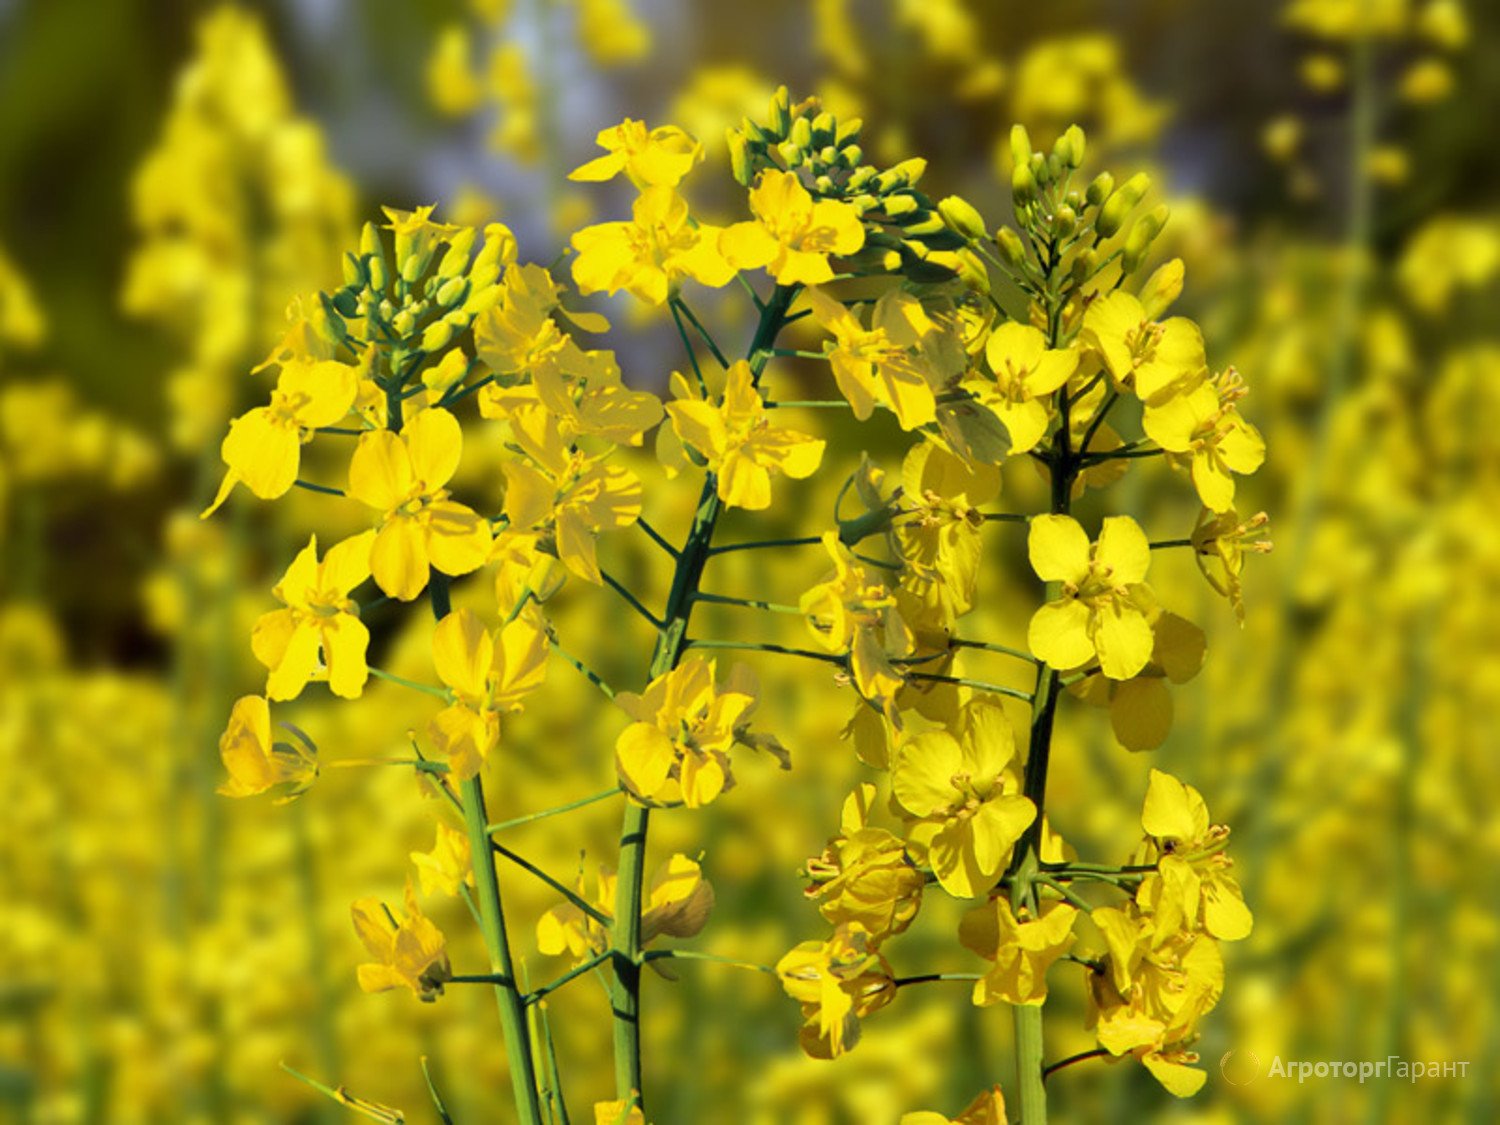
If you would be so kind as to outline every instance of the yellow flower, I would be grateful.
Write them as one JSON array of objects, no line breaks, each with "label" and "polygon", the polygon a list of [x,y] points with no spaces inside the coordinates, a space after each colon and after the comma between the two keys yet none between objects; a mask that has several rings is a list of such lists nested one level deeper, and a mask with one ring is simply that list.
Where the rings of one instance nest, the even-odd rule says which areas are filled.
[{"label": "yellow flower", "polygon": [[588,433],[619,443],[640,444],[643,433],[662,418],[661,402],[652,393],[625,388],[613,352],[585,350],[562,328],[560,317],[587,331],[606,331],[609,323],[599,315],[563,309],[559,299],[560,288],[541,266],[512,264],[505,270],[497,302],[475,320],[475,353],[499,377],[479,393],[480,413],[487,418],[508,419],[516,408],[540,402],[555,415],[566,438]]},{"label": "yellow flower", "polygon": [[875,943],[905,931],[917,916],[926,876],[908,861],[904,842],[891,832],[867,824],[867,813],[874,799],[875,786],[863,782],[844,802],[840,835],[829,842],[821,855],[808,860],[805,871],[810,883],[806,895],[819,901],[819,912],[831,923],[853,922],[863,928]]},{"label": "yellow flower", "polygon": [[1070,950],[1076,938],[1071,930],[1079,910],[1064,902],[1043,903],[1039,917],[1016,918],[1007,899],[1002,895],[966,914],[960,926],[960,941],[969,949],[994,964],[988,973],[974,984],[973,1004],[985,1007],[1000,1002],[1016,1005],[1041,1005],[1047,997],[1046,974],[1050,966]]},{"label": "yellow flower", "polygon": [[[703,877],[700,864],[681,854],[674,854],[656,869],[642,902],[641,939],[643,946],[661,936],[690,939],[702,931],[716,902],[712,885]],[[537,922],[538,951],[550,957],[567,953],[577,964],[610,948],[611,937],[604,926],[571,902],[548,909]],[[590,902],[605,916],[614,908],[618,877],[611,868],[600,867],[597,879],[597,893]],[[577,888],[582,897],[583,887],[581,876]]]},{"label": "yellow flower", "polygon": [[902,461],[900,515],[894,525],[900,556],[914,577],[936,588],[941,607],[954,618],[972,609],[982,555],[983,507],[995,500],[1000,491],[1000,473],[995,465],[970,463],[929,440],[915,444]]},{"label": "yellow flower", "polygon": [[1159,873],[1146,876],[1137,898],[1161,912],[1160,896],[1171,893],[1177,900],[1172,908],[1181,912],[1190,928],[1199,924],[1200,915],[1202,927],[1219,940],[1239,940],[1249,935],[1253,922],[1237,882],[1230,873],[1232,862],[1224,853],[1230,830],[1223,825],[1211,825],[1207,807],[1198,791],[1166,773],[1152,769],[1141,824],[1159,852]]},{"label": "yellow flower", "polygon": [[1097,657],[1104,675],[1115,680],[1131,679],[1149,662],[1153,642],[1142,584],[1150,562],[1150,546],[1139,526],[1130,517],[1107,517],[1097,542],[1091,546],[1078,521],[1064,515],[1044,515],[1033,518],[1029,536],[1029,553],[1034,572],[1045,581],[1061,583],[1061,596],[1038,609],[1031,619],[1028,636],[1032,654],[1058,670],[1077,668]]},{"label": "yellow flower", "polygon": [[925,858],[945,891],[957,897],[972,898],[988,890],[1010,858],[1012,847],[1036,818],[1035,805],[1020,793],[1013,732],[1000,704],[972,700],[959,715],[959,737],[942,730],[914,735],[898,749],[892,771],[892,793],[903,812],[915,820],[908,834],[908,844],[919,863]]},{"label": "yellow flower", "polygon": [[1264,554],[1272,550],[1272,543],[1265,537],[1270,518],[1263,511],[1242,521],[1233,508],[1218,514],[1205,507],[1191,536],[1195,559],[1201,571],[1214,590],[1229,600],[1240,623],[1245,619],[1241,580],[1245,553]]},{"label": "yellow flower", "polygon": [[430,567],[450,575],[466,574],[484,565],[492,544],[488,523],[469,507],[450,500],[446,485],[457,470],[462,452],[462,433],[458,421],[444,409],[429,409],[412,418],[401,435],[382,429],[361,435],[350,465],[349,493],[383,515],[370,557],[374,579],[386,594],[404,600],[414,599],[427,585]]},{"label": "yellow flower", "polygon": [[620,125],[600,131],[595,142],[608,152],[571,172],[568,179],[579,181],[608,181],[623,171],[637,188],[658,187],[675,187],[704,156],[702,144],[681,129],[670,125],[648,130],[643,122],[626,118]]},{"label": "yellow flower", "polygon": [[233,421],[221,447],[221,455],[228,469],[217,495],[203,516],[209,515],[225,501],[236,483],[243,482],[258,498],[276,499],[291,489],[299,472],[301,446],[312,440],[315,429],[342,421],[354,404],[358,383],[357,368],[336,361],[304,362],[293,359],[283,364],[268,406],[254,408]]},{"label": "yellow flower", "polygon": [[815,287],[806,291],[815,321],[835,338],[822,344],[836,382],[858,420],[868,419],[877,405],[891,409],[903,430],[911,430],[932,422],[936,415],[935,388],[964,367],[962,342],[927,315],[918,298],[893,289],[875,302],[871,328],[866,329],[857,313]]},{"label": "yellow flower", "polygon": [[429,852],[411,852],[410,857],[417,870],[423,894],[431,894],[438,891],[451,896],[457,896],[464,885],[473,883],[471,855],[467,834],[440,822],[436,827],[436,837],[433,849]]},{"label": "yellow flower", "polygon": [[898,1125],[1007,1125],[1008,1119],[1003,1096],[999,1085],[982,1092],[955,1118],[951,1119],[939,1113],[928,1111],[909,1113],[902,1116]]},{"label": "yellow flower", "polygon": [[616,764],[620,779],[630,793],[643,801],[701,807],[733,785],[728,752],[737,743],[771,750],[785,761],[785,753],[772,738],[750,735],[745,726],[757,703],[757,690],[749,669],[737,664],[721,689],[715,684],[716,662],[690,652],[676,668],[654,679],[642,694],[620,693],[614,701],[634,720],[616,739]]},{"label": "yellow flower", "polygon": [[486,630],[472,610],[460,609],[442,618],[433,634],[433,659],[438,675],[452,691],[455,701],[432,719],[429,730],[434,746],[447,758],[457,781],[475,776],[500,737],[500,715],[519,710],[525,698],[540,686],[545,676],[550,644],[544,632],[525,614],[491,632]]},{"label": "yellow flower", "polygon": [[514,410],[510,420],[512,436],[528,460],[508,460],[504,467],[507,483],[504,510],[513,530],[523,532],[535,530],[547,533],[551,548],[570,571],[596,584],[602,584],[595,544],[600,531],[628,527],[640,517],[642,492],[640,480],[628,470],[603,463],[604,457],[591,457],[569,445],[557,425],[557,420],[541,405]]},{"label": "yellow flower", "polygon": [[773,426],[746,361],[740,360],[730,367],[724,392],[718,405],[695,397],[682,397],[665,408],[682,443],[697,452],[717,478],[717,493],[727,506],[759,511],[771,505],[771,474],[778,471],[794,479],[805,479],[818,469],[826,442],[793,430]]},{"label": "yellow flower", "polygon": [[408,881],[405,894],[405,909],[399,920],[379,899],[367,898],[354,902],[352,909],[355,930],[374,961],[359,965],[357,971],[360,988],[365,992],[374,993],[401,987],[409,988],[421,1001],[430,1002],[442,994],[445,982],[452,976],[444,936],[434,923],[422,914],[412,886]]},{"label": "yellow flower", "polygon": [[1206,1076],[1188,1065],[1198,1060],[1184,1045],[1195,1037],[1198,1020],[1215,1006],[1224,988],[1223,962],[1216,942],[1206,934],[1161,933],[1153,920],[1129,902],[1123,907],[1099,907],[1090,914],[1105,939],[1108,950],[1103,971],[1088,974],[1090,1020],[1101,1046],[1117,1057],[1131,1053],[1176,1097],[1192,1096],[1202,1086]]},{"label": "yellow flower", "polygon": [[1091,305],[1083,319],[1082,339],[1100,355],[1118,387],[1132,389],[1141,400],[1149,403],[1201,379],[1207,365],[1201,330],[1190,320],[1177,316],[1158,323],[1150,317],[1138,298],[1121,290]]},{"label": "yellow flower", "polygon": [[1029,324],[1006,322],[992,331],[986,346],[986,353],[993,379],[977,376],[965,382],[981,401],[1005,426],[1010,436],[1012,453],[1023,453],[1035,447],[1046,431],[1051,415],[1046,399],[1072,376],[1079,363],[1079,353],[1073,349],[1048,349],[1045,334]]},{"label": "yellow flower", "polygon": [[[368,577],[374,532],[366,532],[331,547],[321,564],[317,558],[316,536],[299,552],[272,593],[285,607],[260,616],[252,632],[252,648],[257,659],[269,669],[267,693],[271,700],[294,699],[312,678],[326,676],[333,693],[345,698],[358,698],[369,675],[365,659],[370,634],[358,616],[358,607],[349,594]],[[319,668],[320,648],[324,667]]]},{"label": "yellow flower", "polygon": [[1127,750],[1144,751],[1159,748],[1170,732],[1173,720],[1173,702],[1167,683],[1182,684],[1193,678],[1202,666],[1206,644],[1202,630],[1186,619],[1163,610],[1152,620],[1153,648],[1151,660],[1135,678],[1123,681],[1111,680],[1101,674],[1091,674],[1068,689],[1093,705],[1108,708],[1112,730],[1120,744]]},{"label": "yellow flower", "polygon": [[1175,394],[1144,409],[1143,426],[1147,435],[1168,452],[1169,463],[1188,469],[1199,497],[1207,508],[1220,513],[1233,507],[1236,486],[1231,473],[1246,474],[1255,472],[1265,460],[1265,445],[1260,433],[1240,416],[1235,404],[1245,393],[1243,382],[1232,367],[1212,382],[1201,383],[1189,393]]},{"label": "yellow flower", "polygon": [[647,187],[634,202],[632,221],[601,223],[582,229],[572,236],[572,245],[577,254],[573,264],[573,277],[581,293],[627,291],[647,304],[662,305],[687,277],[714,288],[726,285],[736,273],[717,248],[719,229],[707,224],[692,224],[686,201],[670,187]]},{"label": "yellow flower", "polygon": [[316,761],[308,750],[299,743],[273,742],[268,701],[262,696],[245,696],[234,703],[226,729],[219,740],[220,757],[230,777],[218,790],[220,794],[235,798],[257,795],[277,787],[282,792],[279,801],[292,800],[310,787],[318,772]]},{"label": "yellow flower", "polygon": [[834,564],[833,574],[804,593],[798,604],[816,641],[829,653],[848,654],[854,683],[861,696],[891,714],[895,709],[895,696],[905,681],[892,660],[911,654],[914,638],[898,608],[896,595],[868,568],[859,564],[835,532],[826,532],[822,541]]},{"label": "yellow flower", "polygon": [[811,941],[799,944],[778,962],[775,969],[787,994],[800,1004],[804,1023],[799,1038],[803,1051],[815,1058],[835,1058],[852,1048],[860,1037],[860,1020],[890,1003],[897,992],[889,965],[875,950],[869,935],[854,923],[847,923],[838,926],[826,942]]},{"label": "yellow flower", "polygon": [[831,256],[847,257],[864,246],[865,231],[857,209],[839,200],[814,200],[795,173],[767,169],[749,193],[750,207],[757,220],[733,224],[719,235],[719,247],[725,258],[737,269],[767,268],[779,285],[821,285],[834,279],[834,272],[827,259]]}]

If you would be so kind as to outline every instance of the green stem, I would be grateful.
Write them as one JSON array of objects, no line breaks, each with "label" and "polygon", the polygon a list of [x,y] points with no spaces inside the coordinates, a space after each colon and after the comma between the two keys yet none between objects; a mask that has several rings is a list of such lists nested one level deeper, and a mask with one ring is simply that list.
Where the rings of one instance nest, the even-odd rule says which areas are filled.
[{"label": "green stem", "polygon": [[[495,992],[519,1122],[523,1125],[542,1125],[542,1114],[525,1007],[515,977],[494,854],[487,828],[488,823],[482,780],[477,774],[460,786],[461,803],[468,837],[480,917],[480,926],[491,968],[496,977]],[[451,612],[449,577],[434,569],[429,578],[429,601],[434,618],[440,621]]]},{"label": "green stem", "polygon": [[[644,1107],[640,1039],[640,988],[642,957],[641,910],[650,809],[628,800],[621,829],[615,916],[612,935],[615,958],[615,976],[612,994],[616,1099]],[[716,479],[712,473],[706,476],[692,526],[679,553],[648,674],[651,680],[674,669],[686,647],[688,625],[709,553],[720,510]],[[768,358],[767,352],[780,331],[797,289],[778,286],[764,308],[748,351],[753,381],[758,382]]]}]

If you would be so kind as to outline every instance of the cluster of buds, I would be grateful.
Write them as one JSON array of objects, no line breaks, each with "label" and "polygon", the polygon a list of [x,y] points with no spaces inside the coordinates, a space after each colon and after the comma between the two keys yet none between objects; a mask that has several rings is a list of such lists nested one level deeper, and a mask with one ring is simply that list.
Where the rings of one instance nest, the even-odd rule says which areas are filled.
[{"label": "cluster of buds", "polygon": [[987,288],[985,269],[966,244],[966,239],[952,230],[932,200],[916,186],[926,171],[926,160],[910,158],[885,169],[864,162],[860,119],[841,121],[813,96],[793,104],[784,85],[773,96],[766,122],[758,123],[747,118],[727,135],[735,180],[748,188],[766,169],[805,172],[808,189],[815,198],[842,201],[857,209],[866,226],[865,247],[850,259],[851,267],[861,273],[899,273],[917,282],[938,283],[959,276]]},{"label": "cluster of buds", "polygon": [[[393,239],[394,268],[387,259],[378,228],[370,222],[363,229],[359,253],[346,254],[343,270],[344,286],[321,298],[331,337],[356,349],[376,341],[383,345],[376,354],[388,360],[390,371],[371,373],[382,390],[403,384],[428,357],[442,352],[471,326],[476,316],[496,303],[502,293],[499,283],[503,268],[516,259],[516,243],[509,229],[497,223],[487,227],[476,255],[476,229],[430,221],[431,206],[409,212],[385,209]],[[457,383],[466,373],[459,351],[453,350],[454,364],[441,364],[445,383]]]},{"label": "cluster of buds", "polygon": [[[1025,127],[1016,124],[1010,135],[1012,200],[1019,230],[1005,225],[990,235],[978,210],[960,197],[948,197],[939,204],[939,213],[954,236],[990,257],[990,250],[998,252],[999,261],[1028,294],[1040,298],[1047,278],[1059,276],[1058,266],[1068,259],[1068,268],[1060,273],[1077,292],[1114,263],[1126,277],[1140,268],[1167,219],[1169,210],[1164,203],[1131,218],[1152,184],[1149,176],[1139,172],[1118,186],[1110,172],[1101,172],[1082,188],[1074,184],[1074,175],[1084,162],[1086,142],[1083,130],[1073,125],[1060,136],[1050,152],[1035,151]],[[1105,245],[1122,235],[1113,247]]]}]

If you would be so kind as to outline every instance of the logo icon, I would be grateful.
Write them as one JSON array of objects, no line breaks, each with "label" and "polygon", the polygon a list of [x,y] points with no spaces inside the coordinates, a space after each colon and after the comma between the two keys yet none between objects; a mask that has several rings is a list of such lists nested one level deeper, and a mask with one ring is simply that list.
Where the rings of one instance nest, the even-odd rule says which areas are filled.
[{"label": "logo icon", "polygon": [[1225,1081],[1232,1085],[1243,1086],[1250,1084],[1260,1075],[1261,1063],[1256,1053],[1246,1050],[1229,1050],[1220,1059],[1220,1070]]}]

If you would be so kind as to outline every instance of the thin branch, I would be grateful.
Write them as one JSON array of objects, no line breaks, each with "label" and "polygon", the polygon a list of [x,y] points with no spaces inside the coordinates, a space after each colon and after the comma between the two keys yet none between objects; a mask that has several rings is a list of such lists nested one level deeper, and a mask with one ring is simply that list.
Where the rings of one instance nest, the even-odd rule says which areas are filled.
[{"label": "thin branch", "polygon": [[691,365],[699,389],[704,396],[708,397],[708,389],[696,353],[688,336],[679,308],[678,303],[674,297],[669,303],[671,314],[680,339]]},{"label": "thin branch", "polygon": [[493,834],[569,812],[621,794],[622,790],[617,785],[607,789],[562,805],[503,821],[492,823],[486,826],[486,832]]},{"label": "thin branch", "polygon": [[894,978],[892,983],[898,988],[916,984],[947,981],[972,982],[983,979],[983,974],[965,973],[930,973]]},{"label": "thin branch", "polygon": [[720,545],[709,549],[707,555],[712,556],[738,551],[819,545],[823,540],[818,536],[761,540]]},{"label": "thin branch", "polygon": [[370,675],[412,690],[451,702],[452,697],[450,692],[445,689],[407,679],[372,666],[368,668]]},{"label": "thin branch", "polygon": [[1054,1072],[1083,1061],[1094,1058],[1109,1055],[1108,1051],[1103,1048],[1094,1048],[1066,1058],[1044,1067],[1042,1074],[1043,1082]]},{"label": "thin branch", "polygon": [[551,646],[554,652],[573,667],[600,690],[606,697],[612,701],[617,693],[601,676],[562,647],[556,640],[551,640]]},{"label": "thin branch", "polygon": [[602,926],[609,927],[612,923],[612,918],[587,901],[576,892],[517,853],[491,839],[491,847],[494,852],[531,874],[565,897],[569,902]]},{"label": "thin branch", "polygon": [[632,608],[658,631],[663,628],[663,623],[641,603],[634,593],[614,578],[607,572],[601,570],[601,576],[606,584],[616,591]]},{"label": "thin branch", "polygon": [[659,546],[674,559],[678,557],[678,550],[647,521],[642,517],[638,517],[635,524],[643,531]]},{"label": "thin branch", "polygon": [[1002,685],[967,678],[935,673],[910,672],[906,675],[910,679],[966,686],[977,690],[1006,696],[1028,702],[1033,700],[1032,693]]},{"label": "thin branch", "polygon": [[843,666],[846,660],[843,656],[786,646],[772,643],[690,639],[684,642],[684,647],[746,651],[758,651],[782,655],[794,656]]},{"label": "thin branch", "polygon": [[997,653],[1014,657],[1032,664],[1038,663],[1035,657],[1028,652],[996,643],[964,639],[955,637],[949,641],[954,647],[965,648]]},{"label": "thin branch", "polygon": [[692,324],[722,369],[727,369],[731,364],[708,331],[697,317],[681,298],[674,298],[676,305],[681,312]]},{"label": "thin branch", "polygon": [[692,601],[757,609],[769,612],[803,616],[802,610],[798,607],[755,599],[748,599],[700,592],[693,594]]},{"label": "thin branch", "polygon": [[642,963],[660,960],[695,960],[717,963],[775,975],[775,970],[771,967],[757,963],[731,958],[709,953],[690,950],[669,950],[646,951],[641,957]]},{"label": "thin branch", "polygon": [[316,493],[342,497],[348,496],[344,490],[307,481],[296,479],[293,483],[297,487]]},{"label": "thin branch", "polygon": [[610,949],[596,955],[587,961],[580,964],[549,983],[523,996],[523,1004],[532,1005],[579,977],[589,972],[614,956],[614,951]]}]

